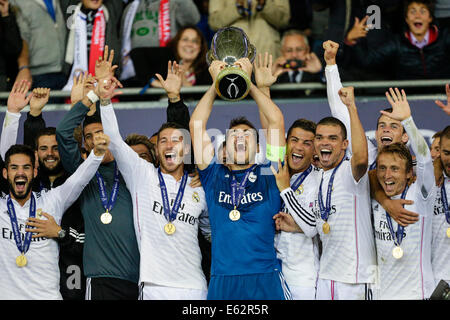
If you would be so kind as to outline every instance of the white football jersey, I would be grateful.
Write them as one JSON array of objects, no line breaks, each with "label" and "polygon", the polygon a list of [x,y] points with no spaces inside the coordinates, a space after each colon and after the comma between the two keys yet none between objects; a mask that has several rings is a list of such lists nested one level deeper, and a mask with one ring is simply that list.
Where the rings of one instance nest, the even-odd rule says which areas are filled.
[{"label": "white football jersey", "polygon": [[[60,273],[58,264],[59,260],[59,249],[58,244],[54,239],[40,238],[32,239],[29,249],[26,253],[27,265],[23,267],[16,266],[16,259],[21,253],[16,245],[7,206],[7,196],[3,196],[0,200],[0,268],[1,272],[0,291],[0,300],[53,300],[62,299],[59,289]],[[41,210],[53,216],[59,225],[63,214],[72,203],[77,199],[84,188],[94,175],[103,158],[94,156],[93,152],[83,163],[61,186],[37,193],[33,192],[36,202],[36,209]],[[26,233],[25,228],[26,222],[29,217],[30,199],[22,206],[12,199],[19,229],[22,239],[22,245]],[[46,219],[43,215],[41,219]]]},{"label": "white football jersey", "polygon": [[[179,211],[173,223],[176,229],[175,233],[169,235],[165,233],[164,228],[168,221],[165,217],[157,169],[150,163],[143,159],[122,140],[112,106],[101,106],[101,114],[103,123],[108,123],[104,127],[104,132],[111,138],[110,149],[117,162],[119,169],[123,176],[132,198],[135,230],[140,251],[140,282],[170,287],[192,289],[207,290],[206,280],[201,267],[201,254],[198,242],[198,234],[199,224],[203,233],[210,234],[205,195],[202,187],[192,189],[189,185],[191,178],[188,178]],[[181,180],[177,182],[172,175],[163,174],[171,209],[179,188]]]},{"label": "white football jersey", "polygon": [[[435,286],[431,262],[432,213],[435,197],[435,191],[430,192],[425,200],[422,194],[417,183],[413,183],[408,190],[405,199],[414,201],[414,204],[405,206],[407,210],[420,214],[419,221],[404,228],[403,237],[400,247],[403,249],[403,257],[399,259],[394,258],[392,251],[395,247],[387,222],[386,212],[382,206],[376,201],[372,199],[372,209],[374,217],[374,226],[376,242],[378,269],[377,294],[378,299],[385,300],[396,299],[424,299],[429,298]],[[394,232],[397,232],[398,224],[391,218]],[[400,195],[391,198],[394,199],[399,199]]]},{"label": "white football jersey", "polygon": [[[289,286],[315,287],[317,279],[319,264],[319,258],[318,241],[317,237],[310,238],[303,233],[282,232],[276,233],[275,240],[275,246],[277,250],[277,256],[282,262],[282,271]],[[315,204],[315,199],[317,196],[318,183],[321,174],[318,168],[313,169],[296,191],[294,193],[297,200],[305,203],[308,208],[312,209]],[[290,181],[292,185],[297,178],[302,173],[299,173],[292,176]],[[292,215],[295,215],[295,212],[286,211]]]},{"label": "white football jersey", "polygon": [[[323,225],[325,221],[321,219],[320,210],[316,211],[316,225],[323,247],[320,265],[319,278],[348,283],[373,283],[375,279],[376,261],[373,231],[371,223],[369,179],[367,172],[357,183],[353,178],[351,160],[344,160],[336,172],[331,195],[331,211],[328,218],[328,222],[331,231],[326,235],[323,231]],[[326,205],[327,190],[330,178],[334,169],[323,171],[322,196],[323,205]]]},{"label": "white football jersey", "polygon": [[[450,260],[450,239],[446,234],[447,230],[450,226],[446,219],[441,196],[441,188],[436,189],[436,198],[434,206],[434,210],[432,226],[432,247],[431,258],[434,275],[437,284],[440,280],[450,281],[450,268],[449,264]],[[447,201],[450,201],[450,177],[444,176],[445,189],[447,197]]]}]

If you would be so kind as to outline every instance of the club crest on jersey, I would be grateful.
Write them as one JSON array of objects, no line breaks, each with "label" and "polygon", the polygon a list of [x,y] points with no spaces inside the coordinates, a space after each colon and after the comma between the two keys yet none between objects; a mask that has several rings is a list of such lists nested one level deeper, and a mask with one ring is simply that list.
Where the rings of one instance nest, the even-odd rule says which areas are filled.
[{"label": "club crest on jersey", "polygon": [[297,195],[301,195],[304,191],[304,189],[303,184],[299,186],[295,192]]},{"label": "club crest on jersey", "polygon": [[257,177],[257,175],[253,172],[252,171],[249,175],[248,180],[252,183],[254,183],[256,181]]},{"label": "club crest on jersey", "polygon": [[200,197],[197,192],[194,192],[192,196],[193,201],[197,203],[200,202]]}]

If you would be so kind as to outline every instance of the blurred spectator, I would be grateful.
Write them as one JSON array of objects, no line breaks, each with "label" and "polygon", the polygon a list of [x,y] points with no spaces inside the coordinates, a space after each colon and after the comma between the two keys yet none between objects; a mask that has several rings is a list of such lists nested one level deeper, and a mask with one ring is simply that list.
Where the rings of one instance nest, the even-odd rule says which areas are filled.
[{"label": "blurred spectator", "polygon": [[214,31],[210,28],[208,21],[209,13],[209,0],[194,0],[195,4],[196,4],[201,16],[200,21],[197,25],[197,26],[202,32],[205,37],[207,44],[209,50],[210,46],[212,39],[214,35]]},{"label": "blurred spectator", "polygon": [[306,36],[311,37],[311,25],[313,17],[313,13],[312,9],[311,0],[289,0],[290,10],[290,18],[289,23],[287,27],[282,30],[285,31],[292,29],[296,29],[302,31]]},{"label": "blurred spectator", "polygon": [[435,15],[437,22],[438,27],[443,28],[449,28],[450,24],[450,0],[436,0],[435,9]]},{"label": "blurred spectator", "polygon": [[[70,71],[70,75],[63,90],[71,91],[74,76],[86,71],[95,76],[95,64],[99,57],[103,57],[104,47],[108,44],[109,49],[119,53],[121,45],[118,32],[124,4],[122,1],[112,0],[60,0],[71,6],[66,12],[74,13],[68,20],[70,30],[67,41],[67,45],[65,57],[65,70]],[[113,65],[120,65],[120,59],[119,54],[114,56]]]},{"label": "blurred spectator", "polygon": [[[0,42],[3,44],[0,48],[0,91],[6,91],[10,89],[7,81],[10,77],[14,79],[15,75],[11,76],[11,70],[8,70],[8,66],[14,65],[14,61],[16,61],[22,49],[22,38],[21,40],[19,29],[15,20],[15,16],[11,11],[8,0],[0,0]],[[11,81],[11,83],[15,81]]]},{"label": "blurred spectator", "polygon": [[[187,25],[194,25],[198,23],[200,19],[199,11],[192,0],[135,0],[129,3],[124,12],[121,28],[122,46],[121,57],[123,65],[123,70],[120,76],[120,80],[129,80],[130,84],[135,85],[142,80],[134,80],[136,76],[136,70],[141,69],[140,61],[133,61],[130,54],[132,50],[144,48],[167,47],[170,41],[177,33],[179,29]],[[154,74],[148,74],[145,83]]]},{"label": "blurred spectator", "polygon": [[305,82],[320,81],[321,72],[323,69],[322,64],[316,54],[310,52],[310,48],[307,37],[298,30],[290,30],[285,32],[282,38],[281,56],[276,59],[273,65],[273,74],[278,75],[277,83],[296,83]]},{"label": "blurred spectator", "polygon": [[[212,80],[209,73],[206,58],[207,47],[205,38],[200,30],[196,27],[187,26],[180,29],[176,35],[171,41],[170,44],[176,60],[184,72],[184,76],[182,80],[182,87],[197,85],[207,85],[211,84]],[[161,87],[159,80],[155,80],[151,82],[153,87]]]},{"label": "blurred spectator", "polygon": [[[438,30],[437,26],[432,24],[433,20],[433,5],[431,0],[409,0],[406,5],[404,15],[408,30],[404,33],[395,36],[381,46],[375,47],[369,47],[363,39],[353,46],[356,60],[361,67],[370,69],[381,68],[385,69],[388,64],[394,69],[395,79],[421,79],[448,78],[450,75],[450,35],[447,29]],[[364,38],[364,34],[361,34],[361,38]]]},{"label": "blurred spectator", "polygon": [[[392,33],[401,32],[402,25],[400,17],[403,13],[402,7],[403,0],[361,0],[357,1],[337,0],[312,0],[313,11],[322,12],[329,9],[328,25],[324,36],[324,40],[331,40],[340,44],[339,51],[337,57],[341,75],[343,81],[356,80],[371,80],[384,79],[386,72],[390,76],[390,65],[383,69],[374,70],[370,72],[361,72],[361,69],[355,67],[350,53],[345,50],[344,41],[348,34],[356,24],[356,20],[359,24],[366,15],[371,15],[367,18],[369,23],[378,22],[379,24],[377,29],[372,29],[366,40],[369,47],[376,47],[381,46],[393,37]],[[322,59],[323,57],[323,50],[322,45],[319,41],[313,44],[314,52]]]},{"label": "blurred spectator", "polygon": [[218,29],[230,26],[239,27],[246,33],[249,38],[251,43],[255,45],[258,54],[267,52],[274,57],[279,56],[281,44],[280,37],[280,30],[288,25],[290,17],[290,13],[289,0],[210,0],[209,9],[209,24],[212,29],[217,31]]},{"label": "blurred spectator", "polygon": [[64,85],[67,78],[63,72],[63,67],[65,47],[66,29],[66,24],[64,20],[63,11],[59,1],[39,0],[41,1],[19,0],[10,0],[11,5],[17,6],[16,22],[17,21],[23,41],[23,47],[18,60],[19,71],[16,80],[27,80],[33,83],[33,87],[44,87],[52,89],[61,89]]},{"label": "blurred spectator", "polygon": [[311,24],[311,36],[312,41],[311,46],[311,52],[322,52],[323,44],[326,40],[325,36],[328,31],[329,9],[325,9],[321,11],[313,11],[313,16]]}]

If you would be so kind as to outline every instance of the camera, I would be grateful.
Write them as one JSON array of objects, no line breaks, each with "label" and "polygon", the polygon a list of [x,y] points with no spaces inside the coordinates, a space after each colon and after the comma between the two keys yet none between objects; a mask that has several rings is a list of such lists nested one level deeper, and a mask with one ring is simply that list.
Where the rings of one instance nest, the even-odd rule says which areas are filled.
[{"label": "camera", "polygon": [[283,66],[283,68],[288,69],[297,69],[305,66],[305,62],[303,60],[295,59],[290,59],[286,61],[286,62]]}]

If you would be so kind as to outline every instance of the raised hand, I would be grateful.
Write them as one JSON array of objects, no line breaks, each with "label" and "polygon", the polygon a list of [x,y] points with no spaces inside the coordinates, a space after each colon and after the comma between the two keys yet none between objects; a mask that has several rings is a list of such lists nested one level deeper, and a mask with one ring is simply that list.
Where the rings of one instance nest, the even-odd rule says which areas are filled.
[{"label": "raised hand", "polygon": [[323,49],[325,50],[324,55],[324,61],[325,59],[327,65],[335,65],[336,63],[336,56],[339,48],[339,44],[330,40],[323,42]]},{"label": "raised hand", "polygon": [[227,64],[224,62],[219,60],[215,60],[210,64],[209,69],[208,69],[213,81],[214,84],[217,77],[217,76],[220,72],[221,71],[225,68]]},{"label": "raised hand", "polygon": [[369,16],[366,15],[361,21],[358,17],[355,17],[355,20],[354,24],[352,28],[347,34],[346,40],[352,44],[355,44],[358,39],[366,37],[368,32],[370,30],[368,25],[366,25],[367,19],[368,21]]},{"label": "raised hand", "polygon": [[102,100],[109,100],[118,95],[122,94],[124,92],[120,91],[116,91],[117,87],[123,88],[122,84],[114,77],[109,77],[111,78],[105,78],[99,81],[97,86],[95,90],[98,97]]},{"label": "raised hand", "polygon": [[240,68],[245,72],[246,72],[249,77],[251,77],[252,72],[253,68],[252,64],[248,58],[246,56],[245,58],[241,58],[234,63],[234,65],[239,67]]},{"label": "raised hand", "polygon": [[16,81],[9,95],[7,103],[7,111],[14,113],[19,113],[30,101],[32,97],[31,93],[27,96],[28,91],[31,87],[31,83],[25,79],[20,81]]},{"label": "raised hand", "polygon": [[101,156],[105,155],[105,154],[108,149],[109,143],[110,143],[110,139],[106,134],[99,132],[100,133],[95,133],[93,137],[94,147],[94,154],[97,156]]},{"label": "raised hand", "polygon": [[282,212],[279,212],[279,213],[273,216],[273,218],[275,221],[275,226],[277,231],[294,232],[300,232],[302,231],[300,227],[298,226],[293,218],[290,214]]},{"label": "raised hand", "polygon": [[98,80],[113,77],[114,75],[114,71],[119,67],[116,65],[112,65],[114,57],[114,49],[109,52],[109,48],[108,45],[105,45],[103,57],[98,57],[100,58],[96,61],[95,70],[95,78]]},{"label": "raised hand", "polygon": [[320,72],[322,69],[322,64],[319,59],[315,53],[310,53],[306,55],[305,65],[306,66],[298,69],[306,72],[315,74],[316,73]]},{"label": "raised hand", "polygon": [[348,107],[356,107],[355,104],[354,88],[352,87],[342,87],[338,92],[340,98],[343,103]]},{"label": "raised hand", "polygon": [[255,80],[258,88],[262,88],[269,87],[276,82],[277,78],[284,71],[280,70],[277,70],[276,73],[273,73],[272,62],[272,55],[269,55],[268,52],[265,52],[264,61],[260,53],[255,60],[254,64]]},{"label": "raised hand", "polygon": [[290,187],[290,178],[288,166],[287,155],[285,155],[284,163],[284,167],[282,164],[280,158],[278,161],[278,173],[273,166],[270,167],[273,174],[274,174],[276,181],[277,186],[280,192]]},{"label": "raised hand", "polygon": [[169,61],[168,63],[167,76],[165,80],[163,78],[159,73],[155,74],[159,81],[162,87],[166,92],[171,102],[176,102],[172,100],[179,100],[180,96],[180,92],[182,84],[183,74],[182,76],[183,71],[177,63],[176,61]]},{"label": "raised hand", "polygon": [[391,105],[393,110],[391,113],[381,110],[380,112],[385,115],[395,120],[399,121],[403,121],[411,116],[411,112],[409,104],[404,90],[402,89],[401,94],[397,87],[394,91],[391,87],[386,94],[387,99]]},{"label": "raised hand", "polygon": [[29,103],[30,105],[30,114],[35,117],[40,115],[42,112],[42,110],[48,102],[50,95],[50,89],[48,88],[35,88],[32,92],[32,97]]},{"label": "raised hand", "polygon": [[444,105],[441,101],[437,100],[435,101],[436,105],[440,107],[447,115],[450,115],[450,85],[448,84],[446,84],[446,89],[447,101],[447,105]]}]

